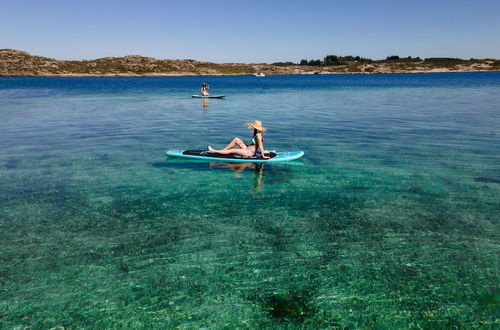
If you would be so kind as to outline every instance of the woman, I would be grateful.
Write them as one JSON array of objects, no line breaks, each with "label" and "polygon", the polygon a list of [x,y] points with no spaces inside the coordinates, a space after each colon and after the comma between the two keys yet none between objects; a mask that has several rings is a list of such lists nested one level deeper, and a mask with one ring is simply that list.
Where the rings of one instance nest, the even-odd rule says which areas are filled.
[{"label": "woman", "polygon": [[[256,120],[250,123],[247,123],[248,128],[253,130],[253,137],[249,146],[246,145],[241,139],[237,137],[232,140],[224,149],[220,150],[213,149],[211,146],[208,146],[209,151],[215,154],[233,154],[245,157],[259,156],[263,159],[270,159],[265,154],[266,152],[264,148],[263,139],[263,135],[266,130],[262,125],[261,121]],[[232,148],[237,145],[240,148]]]},{"label": "woman", "polygon": [[202,96],[209,96],[208,92],[209,86],[204,81],[201,86],[201,89],[200,89]]}]

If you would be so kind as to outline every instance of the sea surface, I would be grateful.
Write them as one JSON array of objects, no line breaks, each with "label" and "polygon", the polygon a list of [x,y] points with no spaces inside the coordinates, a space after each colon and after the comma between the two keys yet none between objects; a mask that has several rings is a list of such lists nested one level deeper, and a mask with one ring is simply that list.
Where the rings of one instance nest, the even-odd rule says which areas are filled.
[{"label": "sea surface", "polygon": [[[498,328],[500,313],[499,263],[500,167],[500,73],[452,73],[446,74],[348,75],[103,78],[0,78],[0,328],[142,328],[146,329],[323,328]],[[235,135],[247,141],[252,137],[244,123],[260,119],[266,128],[265,148],[274,151],[305,151],[303,159],[289,163],[256,165],[201,162],[167,158],[164,152],[170,149],[204,149],[208,144],[222,149]],[[199,100],[191,97],[205,80],[212,94],[225,94],[226,99]]]}]

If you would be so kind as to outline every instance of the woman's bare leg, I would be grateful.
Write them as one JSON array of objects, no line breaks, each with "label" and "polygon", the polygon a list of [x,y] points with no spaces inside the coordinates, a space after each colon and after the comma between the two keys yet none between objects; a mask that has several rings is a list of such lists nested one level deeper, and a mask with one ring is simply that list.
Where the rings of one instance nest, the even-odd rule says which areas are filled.
[{"label": "woman's bare leg", "polygon": [[240,138],[237,137],[233,139],[223,150],[227,150],[231,149],[236,145],[237,145],[242,149],[246,149],[247,146],[245,144]]},{"label": "woman's bare leg", "polygon": [[226,154],[224,155],[231,154],[235,154],[237,155],[249,157],[253,155],[254,154],[250,151],[246,149],[230,149],[218,150],[214,149],[210,146],[208,146],[208,150],[213,153],[216,154]]}]

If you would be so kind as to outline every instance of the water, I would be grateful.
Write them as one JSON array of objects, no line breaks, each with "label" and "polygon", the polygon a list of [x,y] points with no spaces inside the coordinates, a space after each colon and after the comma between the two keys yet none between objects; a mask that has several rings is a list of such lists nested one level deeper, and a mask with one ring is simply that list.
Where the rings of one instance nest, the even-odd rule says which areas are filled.
[{"label": "water", "polygon": [[[84,78],[0,78],[0,328],[98,327],[129,328],[256,328],[395,327],[434,328],[498,326],[499,313],[498,236],[500,177],[500,110],[500,73],[470,73],[464,74],[360,75],[249,77]],[[236,135],[246,140],[252,138],[244,123],[260,119],[268,129],[265,138],[266,149],[306,151],[304,159],[290,164],[238,165],[167,159],[163,153],[169,149],[199,149],[209,144],[221,148]],[[226,100],[192,100],[203,80],[210,84],[212,94],[227,94]]]}]

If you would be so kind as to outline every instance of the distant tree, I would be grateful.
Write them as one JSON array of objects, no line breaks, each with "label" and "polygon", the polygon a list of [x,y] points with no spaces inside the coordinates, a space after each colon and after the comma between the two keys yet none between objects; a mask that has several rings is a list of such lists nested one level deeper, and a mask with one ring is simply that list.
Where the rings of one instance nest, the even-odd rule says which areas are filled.
[{"label": "distant tree", "polygon": [[288,61],[289,62],[278,62],[272,63],[272,65],[281,66],[293,66],[298,64],[292,62]]},{"label": "distant tree", "polygon": [[338,56],[334,55],[328,55],[324,57],[323,65],[340,65],[345,64],[341,62]]},{"label": "distant tree", "polygon": [[419,61],[422,60],[418,57],[412,58],[412,56],[404,57],[402,57],[395,55],[391,56],[389,56],[383,61],[387,61],[404,62],[410,62]]},{"label": "distant tree", "polygon": [[423,61],[434,64],[447,65],[451,65],[460,64],[465,62],[465,60],[457,58],[448,58],[445,57],[441,58],[427,58]]},{"label": "distant tree", "polygon": [[345,56],[329,55],[324,58],[323,65],[331,66],[338,65],[347,65],[352,62],[364,63],[368,63],[373,61],[371,59],[365,58],[358,56]]},{"label": "distant tree", "polygon": [[305,65],[314,66],[329,66],[348,65],[353,62],[364,63],[370,63],[374,61],[368,58],[364,58],[359,56],[344,56],[332,55],[328,55],[324,57],[323,61],[319,60],[320,59],[315,60],[311,60],[303,59],[297,64],[303,66]]}]

